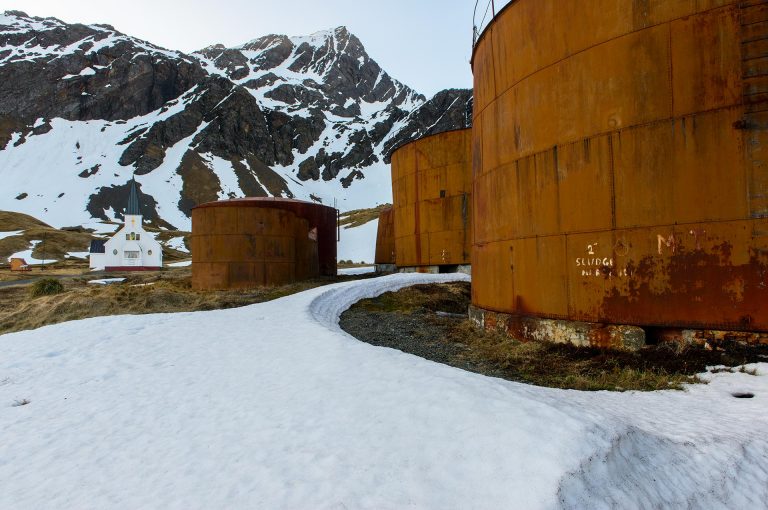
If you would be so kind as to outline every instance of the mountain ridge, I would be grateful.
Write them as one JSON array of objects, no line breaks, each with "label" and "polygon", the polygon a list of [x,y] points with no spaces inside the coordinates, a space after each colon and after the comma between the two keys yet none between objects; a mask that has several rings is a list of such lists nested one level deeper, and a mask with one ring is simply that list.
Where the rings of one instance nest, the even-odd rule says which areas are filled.
[{"label": "mountain ridge", "polygon": [[[469,125],[472,92],[449,88],[429,99],[389,76],[367,53],[361,41],[343,26],[305,36],[265,35],[232,48],[216,44],[188,54],[165,49],[121,33],[106,25],[67,24],[54,18],[34,18],[13,10],[0,14],[0,177],[9,185],[0,194],[0,209],[16,210],[62,226],[122,218],[122,189],[135,172],[146,217],[164,228],[188,230],[190,208],[201,202],[236,196],[278,196],[339,203],[342,210],[371,207],[391,200],[387,160],[393,148],[412,138]],[[45,182],[37,187],[26,182],[30,176]],[[54,180],[41,165],[57,168]]]}]

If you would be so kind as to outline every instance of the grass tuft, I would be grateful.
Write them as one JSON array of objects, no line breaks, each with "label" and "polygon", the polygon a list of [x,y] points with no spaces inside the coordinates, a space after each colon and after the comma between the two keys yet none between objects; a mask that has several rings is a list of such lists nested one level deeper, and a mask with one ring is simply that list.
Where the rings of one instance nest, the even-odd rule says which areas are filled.
[{"label": "grass tuft", "polygon": [[64,287],[57,279],[49,278],[44,278],[36,281],[32,286],[30,291],[31,297],[49,296],[59,294],[64,291]]},{"label": "grass tuft", "polygon": [[354,228],[365,224],[371,221],[378,219],[381,211],[392,206],[386,203],[385,205],[381,205],[374,208],[354,210],[342,213],[340,215],[339,223],[342,228]]}]

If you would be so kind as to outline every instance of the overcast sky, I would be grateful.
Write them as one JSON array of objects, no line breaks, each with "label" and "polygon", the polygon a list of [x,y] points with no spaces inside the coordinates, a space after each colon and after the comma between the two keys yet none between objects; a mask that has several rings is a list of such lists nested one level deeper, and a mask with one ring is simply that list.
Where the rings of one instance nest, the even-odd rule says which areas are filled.
[{"label": "overcast sky", "polygon": [[370,55],[393,77],[428,96],[445,88],[471,88],[472,78],[469,62],[471,55],[472,17],[475,0],[222,0],[215,1],[185,0],[0,0],[0,10],[21,10],[30,15],[56,17],[66,22],[105,23],[113,25],[120,31],[164,47],[189,52],[216,43],[234,46],[266,34],[306,35],[318,31],[344,25],[360,38]]}]

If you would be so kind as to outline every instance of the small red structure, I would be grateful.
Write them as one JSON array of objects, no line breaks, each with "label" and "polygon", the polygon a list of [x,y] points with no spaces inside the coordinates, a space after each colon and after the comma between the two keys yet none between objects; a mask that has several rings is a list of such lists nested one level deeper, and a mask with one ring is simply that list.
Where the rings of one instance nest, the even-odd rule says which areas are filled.
[{"label": "small red structure", "polygon": [[11,271],[16,271],[20,272],[25,271],[31,271],[30,267],[24,259],[20,258],[11,258],[10,263],[10,267]]}]

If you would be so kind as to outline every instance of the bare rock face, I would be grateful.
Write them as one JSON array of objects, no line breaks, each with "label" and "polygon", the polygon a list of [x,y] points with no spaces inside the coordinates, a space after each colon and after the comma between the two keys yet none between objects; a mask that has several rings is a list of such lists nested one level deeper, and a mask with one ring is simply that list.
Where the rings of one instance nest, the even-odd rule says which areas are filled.
[{"label": "bare rock face", "polygon": [[0,27],[0,77],[0,115],[13,117],[23,121],[32,121],[37,118],[61,117],[70,120],[102,119],[107,120],[126,119],[154,111],[174,99],[206,77],[206,73],[195,60],[180,53],[170,52],[124,35],[105,25],[69,25],[53,18],[32,18],[18,12],[4,15],[5,24]]},{"label": "bare rock face", "polygon": [[[124,206],[123,188],[135,172],[137,179],[163,174],[141,190],[147,217],[159,224],[181,228],[178,214],[174,223],[164,219],[170,208],[188,218],[191,208],[203,201],[232,196],[280,196],[318,199],[301,187],[308,181],[338,181],[353,194],[370,169],[387,161],[393,148],[410,140],[430,134],[467,126],[471,115],[471,91],[447,89],[429,100],[388,75],[366,52],[360,40],[343,27],[302,37],[267,35],[232,49],[217,44],[189,55],[167,50],[121,33],[106,25],[67,24],[54,18],[34,18],[15,10],[0,15],[0,174],[3,152],[16,150],[34,137],[64,137],[63,128],[94,131],[113,142],[91,154],[77,142],[81,155],[71,162],[72,172],[58,171],[57,176],[70,175],[77,181],[95,183],[85,204],[72,202],[72,207],[87,212],[90,218],[111,219],[108,210],[118,215]],[[20,190],[9,199],[0,191],[0,208],[12,209]],[[34,162],[5,170],[23,172],[34,169]],[[57,198],[64,200],[81,200],[75,192]],[[31,193],[25,204],[32,200],[44,201],[45,197]],[[60,118],[71,123],[63,127]]]},{"label": "bare rock face", "polygon": [[385,162],[389,162],[392,152],[398,147],[413,140],[427,136],[456,129],[470,128],[472,124],[473,95],[471,90],[461,89],[449,89],[440,92],[409,115],[407,125],[384,143]]}]

